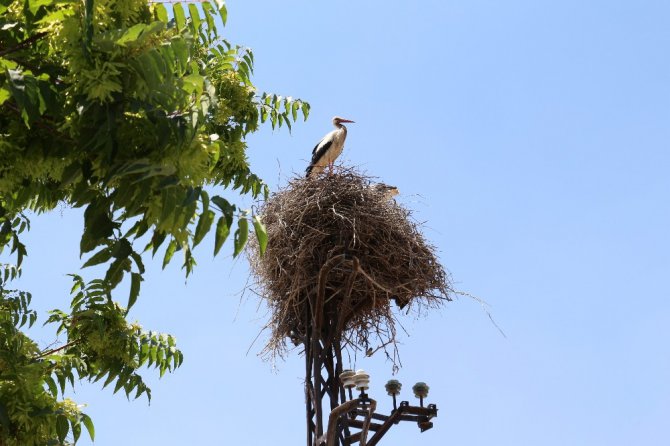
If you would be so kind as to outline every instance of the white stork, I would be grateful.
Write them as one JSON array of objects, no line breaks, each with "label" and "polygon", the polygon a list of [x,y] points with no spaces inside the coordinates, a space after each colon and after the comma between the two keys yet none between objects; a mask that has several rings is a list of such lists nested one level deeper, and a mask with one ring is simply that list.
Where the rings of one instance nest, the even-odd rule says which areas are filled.
[{"label": "white stork", "polygon": [[353,121],[336,116],[332,119],[333,125],[337,128],[325,136],[314,148],[312,152],[312,158],[310,164],[306,169],[306,173],[308,177],[314,174],[321,173],[327,165],[332,169],[333,164],[335,160],[342,152],[347,133],[347,128],[341,123],[355,123]]}]

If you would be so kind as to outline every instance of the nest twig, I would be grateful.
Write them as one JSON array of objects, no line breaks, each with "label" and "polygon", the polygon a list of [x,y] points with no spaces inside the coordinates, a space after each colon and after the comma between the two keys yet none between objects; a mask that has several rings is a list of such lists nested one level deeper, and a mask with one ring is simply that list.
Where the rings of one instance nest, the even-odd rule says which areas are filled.
[{"label": "nest twig", "polygon": [[287,350],[287,337],[297,345],[302,344],[314,323],[321,331],[322,339],[336,339],[345,348],[374,352],[372,342],[378,342],[385,350],[388,345],[395,347],[395,319],[391,303],[402,309],[417,310],[437,307],[444,300],[451,300],[452,289],[448,274],[437,260],[433,247],[425,241],[409,211],[388,197],[384,189],[354,170],[340,167],[334,174],[308,178],[296,178],[262,205],[259,211],[268,232],[269,241],[266,253],[261,257],[253,243],[247,251],[258,294],[266,299],[271,311],[269,326],[272,334],[264,352],[280,356]]}]

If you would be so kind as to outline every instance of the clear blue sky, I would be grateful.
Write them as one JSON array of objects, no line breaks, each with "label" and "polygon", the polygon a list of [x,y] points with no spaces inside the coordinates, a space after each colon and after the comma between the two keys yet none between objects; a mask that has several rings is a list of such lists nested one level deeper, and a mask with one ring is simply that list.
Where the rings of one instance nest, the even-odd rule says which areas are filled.
[{"label": "clear blue sky", "polygon": [[[295,125],[293,132],[264,130],[249,140],[252,165],[275,189],[296,172],[302,172],[315,142],[330,129],[333,114],[353,119],[343,159],[400,188],[399,200],[413,211],[460,289],[485,299],[507,337],[502,337],[476,302],[464,297],[419,320],[406,319],[401,353],[404,366],[396,378],[405,383],[404,397],[412,400],[409,387],[419,379],[432,385],[429,399],[441,409],[433,430],[420,435],[415,425],[399,425],[387,435],[385,444],[465,445],[670,445],[670,292],[668,286],[670,267],[670,4],[666,1],[519,1],[277,1],[229,0],[228,39],[253,48],[256,58],[255,84],[262,90],[303,98],[313,105],[309,121]],[[98,445],[303,444],[305,433],[301,359],[295,354],[275,367],[257,357],[264,338],[251,345],[268,316],[254,295],[238,296],[248,277],[246,261],[230,259],[231,246],[212,261],[211,242],[198,250],[199,267],[186,284],[177,264],[163,272],[154,261],[141,297],[131,315],[148,328],[174,333],[186,357],[182,368],[158,381],[147,371],[154,391],[151,406],[87,384],[74,395],[95,421]],[[78,268],[77,246],[83,220],[75,211],[34,218],[22,285],[32,290],[38,308],[67,307],[69,282],[65,274]],[[371,394],[389,411],[383,385],[391,376],[391,365],[378,356],[358,362],[372,374]],[[44,333],[45,345],[54,338]]]}]

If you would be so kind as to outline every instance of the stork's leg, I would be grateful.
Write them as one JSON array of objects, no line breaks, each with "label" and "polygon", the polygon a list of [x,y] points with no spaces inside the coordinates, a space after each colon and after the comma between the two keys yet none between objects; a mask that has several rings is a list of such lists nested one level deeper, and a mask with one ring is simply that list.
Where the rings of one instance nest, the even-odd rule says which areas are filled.
[{"label": "stork's leg", "polygon": [[332,176],[334,169],[334,161],[332,161],[328,163],[328,172],[330,176]]}]

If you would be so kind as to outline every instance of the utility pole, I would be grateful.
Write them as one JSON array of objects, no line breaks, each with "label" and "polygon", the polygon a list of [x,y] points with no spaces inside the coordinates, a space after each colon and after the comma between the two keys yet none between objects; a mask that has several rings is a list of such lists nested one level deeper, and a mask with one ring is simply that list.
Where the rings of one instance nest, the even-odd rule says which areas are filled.
[{"label": "utility pole", "polygon": [[[285,352],[287,337],[304,355],[304,374],[306,446],[322,446],[377,445],[393,426],[401,422],[416,422],[421,431],[431,429],[438,410],[434,404],[423,404],[428,395],[428,385],[418,382],[412,389],[420,404],[411,406],[407,401],[397,402],[402,385],[393,379],[387,383],[386,390],[393,400],[393,409],[387,414],[378,413],[376,395],[368,394],[370,377],[364,370],[352,371],[342,357],[353,351],[365,351],[367,356],[373,354],[370,345],[379,343],[397,368],[396,319],[395,308],[406,312],[433,309],[450,300],[453,292],[447,271],[441,265],[432,245],[425,240],[416,223],[409,218],[411,213],[394,200],[393,187],[373,182],[354,168],[340,167],[334,173],[297,178],[271,197],[258,211],[266,227],[268,242],[264,256],[256,250],[250,250],[250,263],[261,295],[269,305],[271,316],[268,326],[273,331],[265,350],[275,355]],[[387,345],[394,349],[390,355]]]},{"label": "utility pole", "polygon": [[[390,428],[402,421],[416,422],[422,433],[434,426],[431,419],[437,416],[437,406],[433,404],[424,405],[424,399],[428,396],[429,386],[421,382],[413,386],[413,392],[419,400],[419,406],[412,406],[406,401],[396,404],[402,385],[396,380],[390,380],[386,385],[386,390],[393,400],[393,409],[389,415],[377,414],[377,402],[368,396],[370,377],[365,371],[343,369],[342,352],[342,339],[345,314],[324,303],[326,290],[325,283],[329,272],[336,266],[340,268],[350,264],[354,271],[358,263],[356,257],[350,260],[341,255],[330,259],[322,268],[316,293],[310,297],[310,305],[304,305],[305,314],[301,325],[305,328],[302,340],[304,344],[307,446],[347,446],[355,444],[371,446],[377,445]],[[354,389],[361,394],[354,398]]]}]

